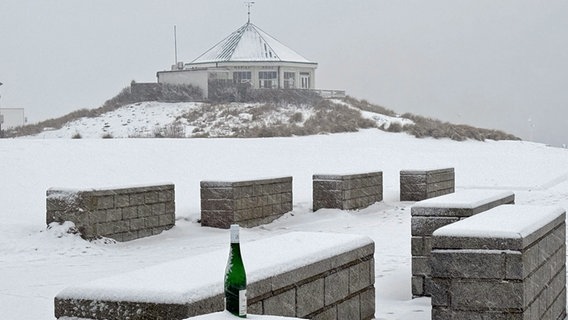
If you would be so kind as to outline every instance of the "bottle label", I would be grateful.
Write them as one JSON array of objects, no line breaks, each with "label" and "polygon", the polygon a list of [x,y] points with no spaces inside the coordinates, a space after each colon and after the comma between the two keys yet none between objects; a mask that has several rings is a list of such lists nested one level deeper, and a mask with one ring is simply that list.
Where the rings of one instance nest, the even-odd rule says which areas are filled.
[{"label": "bottle label", "polygon": [[246,316],[247,312],[247,307],[246,290],[240,290],[239,293],[239,316]]}]

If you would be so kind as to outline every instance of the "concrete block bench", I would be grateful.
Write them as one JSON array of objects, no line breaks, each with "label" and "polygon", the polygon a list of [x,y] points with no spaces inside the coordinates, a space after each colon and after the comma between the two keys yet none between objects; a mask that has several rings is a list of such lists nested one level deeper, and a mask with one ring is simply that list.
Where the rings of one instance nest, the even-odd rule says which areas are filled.
[{"label": "concrete block bench", "polygon": [[431,291],[430,264],[431,238],[432,232],[441,227],[458,221],[503,204],[510,204],[514,203],[514,193],[507,191],[481,190],[464,190],[458,192],[418,202],[411,207],[411,230],[412,240],[411,245],[412,267],[412,292],[413,296],[429,296]]},{"label": "concrete block bench", "polygon": [[316,211],[322,208],[335,208],[345,210],[350,210],[364,208],[372,204],[383,200],[383,176],[382,172],[372,172],[370,173],[339,175],[319,174],[313,175],[313,210]]},{"label": "concrete block bench", "polygon": [[286,213],[292,211],[293,206],[292,183],[292,177],[277,178],[245,181],[201,181],[201,225],[205,226],[228,229],[231,224],[236,223],[244,227],[253,227],[271,222]]},{"label": "concrete block bench", "polygon": [[[358,235],[294,232],[252,242],[241,241],[241,250],[247,274],[248,313],[317,319],[361,319],[365,320],[374,318],[375,303],[374,272],[374,243],[370,238]],[[57,318],[72,317],[113,320],[124,319],[136,320],[149,319],[162,319],[175,320],[220,311],[224,309],[223,279],[229,249],[215,251],[71,287],[63,290],[55,297],[55,314]]]},{"label": "concrete block bench", "polygon": [[173,184],[163,184],[155,185],[97,189],[73,189],[51,188],[47,190],[46,206],[47,208],[46,223],[72,221],[85,239],[91,239],[106,237],[121,241],[127,241],[157,234],[171,228],[175,225],[175,192]]},{"label": "concrete block bench", "polygon": [[566,236],[565,209],[553,207],[505,205],[495,208],[480,214],[441,228],[434,232],[432,258],[433,289],[432,294],[432,320],[465,319],[565,319],[566,313]]},{"label": "concrete block bench", "polygon": [[400,201],[419,201],[455,192],[455,175],[454,168],[445,168],[443,169],[419,170],[406,170],[400,171]]}]

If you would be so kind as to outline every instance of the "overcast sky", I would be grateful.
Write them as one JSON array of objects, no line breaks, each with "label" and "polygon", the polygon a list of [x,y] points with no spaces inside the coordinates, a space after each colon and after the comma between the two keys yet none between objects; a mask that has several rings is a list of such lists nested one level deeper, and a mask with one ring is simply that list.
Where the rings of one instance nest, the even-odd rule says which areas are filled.
[{"label": "overcast sky", "polygon": [[[568,0],[365,0],[349,1],[325,0],[256,0],[252,10],[252,22],[271,35],[307,58],[319,63],[315,86],[324,89],[345,89],[349,95],[381,105],[401,113],[410,112],[452,122],[505,130],[526,139],[559,145],[568,142]],[[156,71],[169,69],[174,60],[173,25],[177,26],[178,60],[190,62],[247,21],[247,10],[243,0],[0,0],[0,83],[0,108],[22,107],[30,123],[59,116],[80,108],[96,108],[134,80],[141,82],[156,82]]]}]

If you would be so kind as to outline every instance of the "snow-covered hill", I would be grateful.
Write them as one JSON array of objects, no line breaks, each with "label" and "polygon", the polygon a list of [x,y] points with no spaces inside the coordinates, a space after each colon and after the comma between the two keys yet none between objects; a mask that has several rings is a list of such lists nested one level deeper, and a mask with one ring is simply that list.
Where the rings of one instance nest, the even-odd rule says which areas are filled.
[{"label": "snow-covered hill", "polygon": [[[124,106],[96,117],[86,117],[67,123],[60,129],[48,129],[31,137],[36,138],[113,138],[196,137],[228,137],[233,136],[240,131],[285,124],[293,124],[300,127],[316,113],[313,107],[305,105],[295,105],[289,104],[276,106],[259,103],[235,103],[218,105],[193,102],[181,103],[143,102]],[[388,128],[391,123],[410,124],[411,120],[371,112],[363,111],[361,117],[375,122],[378,127],[382,126]],[[360,113],[360,110],[340,100],[333,100],[332,103],[350,108]]]}]

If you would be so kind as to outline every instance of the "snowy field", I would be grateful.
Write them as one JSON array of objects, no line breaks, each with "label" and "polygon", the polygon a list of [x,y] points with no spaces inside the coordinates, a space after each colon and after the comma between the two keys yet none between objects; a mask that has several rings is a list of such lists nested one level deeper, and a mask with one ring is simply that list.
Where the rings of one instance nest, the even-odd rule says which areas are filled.
[{"label": "snowy field", "polygon": [[[4,139],[0,140],[0,219],[0,308],[3,319],[53,319],[53,297],[68,286],[217,249],[228,248],[228,231],[201,227],[197,222],[199,215],[199,182],[203,180],[252,179],[268,177],[294,176],[294,210],[271,224],[241,231],[241,242],[253,241],[292,231],[305,231],[359,234],[370,236],[376,243],[376,319],[430,320],[430,300],[426,298],[411,300],[410,276],[410,202],[399,202],[399,170],[438,167],[455,167],[457,189],[487,189],[515,191],[517,204],[553,205],[568,208],[568,151],[528,142],[492,141],[487,142],[416,139],[405,134],[388,133],[377,130],[367,130],[357,133],[288,138],[252,139]],[[123,243],[86,242],[77,236],[65,233],[64,227],[45,229],[45,191],[51,187],[78,188],[115,187],[157,183],[172,182],[176,188],[176,227],[157,236]],[[317,173],[358,173],[378,170],[384,171],[384,201],[359,211],[322,210],[311,212],[311,177]]]}]

